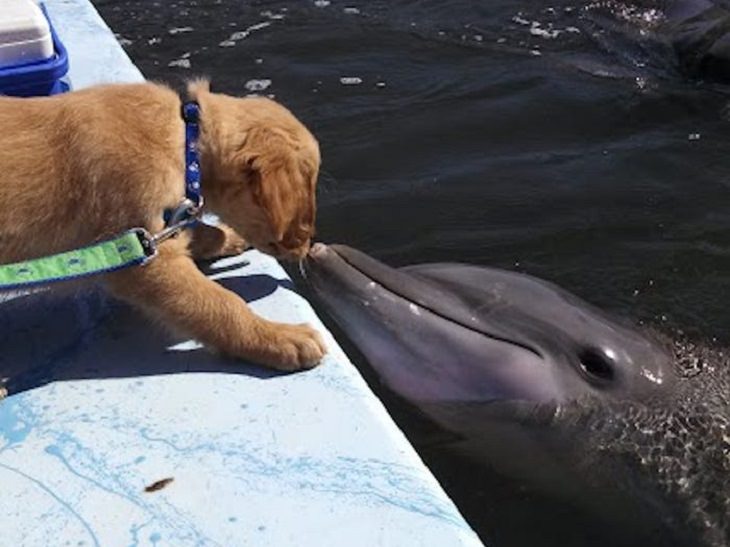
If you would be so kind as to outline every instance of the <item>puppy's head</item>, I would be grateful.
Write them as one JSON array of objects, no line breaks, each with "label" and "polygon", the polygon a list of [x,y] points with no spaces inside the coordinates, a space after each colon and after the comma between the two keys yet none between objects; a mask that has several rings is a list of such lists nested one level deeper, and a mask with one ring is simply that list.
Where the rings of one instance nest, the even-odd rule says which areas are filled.
[{"label": "puppy's head", "polygon": [[319,147],[315,138],[287,109],[271,100],[257,97],[237,98],[210,93],[205,84],[196,83],[191,86],[191,95],[201,103],[201,148],[203,167],[203,193],[210,208],[257,249],[280,258],[297,259],[306,255],[314,232],[316,205],[315,193],[320,161]]}]

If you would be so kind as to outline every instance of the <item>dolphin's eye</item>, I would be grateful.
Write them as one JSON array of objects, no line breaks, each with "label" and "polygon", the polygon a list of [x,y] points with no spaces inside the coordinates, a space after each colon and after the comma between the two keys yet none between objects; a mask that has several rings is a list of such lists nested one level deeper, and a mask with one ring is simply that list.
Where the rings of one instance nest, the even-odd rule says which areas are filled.
[{"label": "dolphin's eye", "polygon": [[584,373],[588,375],[590,379],[597,380],[605,382],[614,380],[614,361],[607,353],[599,349],[593,348],[584,348],[578,355],[580,365]]}]

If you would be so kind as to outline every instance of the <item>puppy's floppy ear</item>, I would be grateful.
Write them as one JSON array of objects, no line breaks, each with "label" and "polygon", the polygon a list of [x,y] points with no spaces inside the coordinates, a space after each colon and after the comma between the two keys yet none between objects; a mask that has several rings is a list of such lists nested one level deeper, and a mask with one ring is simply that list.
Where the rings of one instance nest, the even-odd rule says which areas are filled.
[{"label": "puppy's floppy ear", "polygon": [[268,214],[274,237],[280,242],[291,238],[294,245],[298,239],[307,240],[313,227],[315,214],[315,185],[317,173],[317,159],[308,157],[297,140],[290,135],[277,129],[259,126],[249,130],[241,157],[243,167],[247,172],[254,198]]}]

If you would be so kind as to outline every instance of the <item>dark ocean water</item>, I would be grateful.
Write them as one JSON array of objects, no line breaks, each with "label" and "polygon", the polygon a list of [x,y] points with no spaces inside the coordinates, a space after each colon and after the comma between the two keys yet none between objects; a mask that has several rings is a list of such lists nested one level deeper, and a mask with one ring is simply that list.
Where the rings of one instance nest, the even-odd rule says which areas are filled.
[{"label": "dark ocean water", "polygon": [[[548,279],[610,311],[703,338],[729,343],[730,245],[730,89],[685,78],[661,31],[661,11],[642,1],[640,7],[609,1],[580,4],[558,0],[551,3],[500,0],[479,2],[441,0],[421,1],[161,1],[101,0],[94,2],[145,76],[178,85],[190,76],[209,75],[215,91],[270,94],[293,110],[319,138],[324,159],[319,194],[318,239],[348,243],[394,265],[431,261],[460,261],[517,269]],[[486,539],[504,538],[503,545],[529,541],[519,516],[494,509],[458,483],[454,468],[425,455],[474,526]],[[513,534],[492,530],[496,518]],[[570,516],[541,515],[545,522]]]}]

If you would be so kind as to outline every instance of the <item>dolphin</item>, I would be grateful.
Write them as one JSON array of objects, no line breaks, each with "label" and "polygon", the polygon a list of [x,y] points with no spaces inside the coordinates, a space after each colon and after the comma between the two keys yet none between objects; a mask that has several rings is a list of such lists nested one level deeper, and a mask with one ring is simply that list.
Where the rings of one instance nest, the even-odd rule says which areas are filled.
[{"label": "dolphin", "polygon": [[[586,2],[581,9],[572,9],[559,15],[556,21],[559,26],[581,32],[586,42],[576,46],[575,37],[565,41],[567,49],[558,56],[558,61],[595,76],[632,79],[656,76],[663,79],[670,75],[675,75],[675,70],[689,78],[723,84],[730,83],[730,2],[726,0],[635,0],[631,2]],[[596,44],[609,59],[590,51]],[[531,17],[539,22],[542,12],[536,11]]]},{"label": "dolphin", "polygon": [[730,82],[730,3],[720,0],[673,0],[667,2],[664,9],[665,21],[662,27],[676,53],[683,70],[692,76],[725,83]]},{"label": "dolphin", "polygon": [[[730,501],[725,472],[729,462],[706,463],[724,450],[727,439],[720,426],[727,418],[726,398],[721,388],[678,390],[677,354],[672,342],[616,319],[551,283],[524,274],[480,266],[442,263],[392,268],[347,245],[315,244],[302,265],[302,274],[315,299],[362,354],[385,388],[385,400],[394,396],[445,435],[437,438],[438,450],[458,458],[435,466],[450,484],[466,481],[457,501],[473,523],[483,521],[485,511],[504,511],[477,530],[487,539],[501,545],[541,544],[546,545],[723,545],[730,526],[722,500]],[[475,481],[486,469],[519,484],[508,489],[517,499],[525,484],[538,493],[514,511],[501,493],[487,508],[483,495],[495,489],[494,479],[478,487]],[[422,455],[434,454],[432,446],[411,438]],[[720,402],[710,411],[703,410],[710,392]],[[506,531],[508,521],[530,522],[532,526],[517,525]],[[476,492],[471,500],[464,490]]]},{"label": "dolphin", "polygon": [[552,284],[525,274],[464,264],[426,264],[394,269],[348,246],[316,244],[304,264],[304,274],[314,293],[393,391],[415,404],[426,402],[481,402],[497,400],[564,401],[584,396],[645,398],[669,389],[674,378],[671,356],[662,345]]},{"label": "dolphin", "polygon": [[658,35],[664,38],[674,51],[681,70],[690,77],[722,83],[730,83],[730,3],[726,0],[662,0],[649,2],[656,5],[663,14],[661,22],[656,28]]}]

